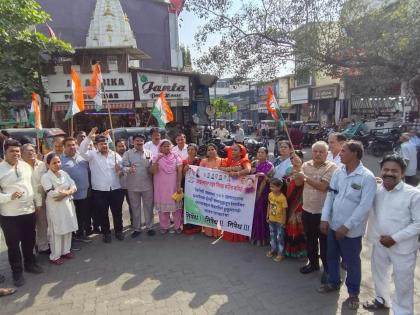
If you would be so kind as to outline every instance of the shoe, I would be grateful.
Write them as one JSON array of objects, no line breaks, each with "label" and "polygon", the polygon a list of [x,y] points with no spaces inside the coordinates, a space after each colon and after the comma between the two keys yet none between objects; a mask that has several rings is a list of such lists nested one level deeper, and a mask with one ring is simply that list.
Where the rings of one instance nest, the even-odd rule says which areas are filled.
[{"label": "shoe", "polygon": [[72,243],[71,246],[71,251],[80,251],[81,249],[81,248]]},{"label": "shoe", "polygon": [[326,285],[321,285],[317,290],[318,293],[329,293],[333,292],[341,290],[340,289],[340,285],[336,286],[334,286],[330,284],[324,284]]},{"label": "shoe", "polygon": [[321,280],[321,284],[327,284],[328,276],[328,275],[325,271],[322,273]]},{"label": "shoe", "polygon": [[118,239],[116,240],[123,241],[124,239],[125,238],[123,233],[121,232],[117,232],[119,233],[115,233],[115,237]]},{"label": "shoe", "polygon": [[42,268],[37,264],[35,263],[30,265],[26,267],[25,266],[25,271],[29,273],[38,274],[40,274],[44,272]]},{"label": "shoe", "polygon": [[274,252],[270,250],[270,252],[269,250],[266,254],[266,257],[271,258],[274,256]]},{"label": "shoe", "polygon": [[22,273],[16,273],[18,274],[13,274],[13,280],[14,284],[16,287],[20,287],[24,285],[25,284],[25,280]]},{"label": "shoe", "polygon": [[359,300],[358,296],[350,296],[344,301],[344,305],[350,310],[357,310],[359,307]]},{"label": "shoe", "polygon": [[149,236],[153,236],[157,233],[152,229],[148,230],[147,231],[147,235]]},{"label": "shoe", "polygon": [[103,237],[103,242],[106,243],[111,243],[112,241],[112,239],[111,234],[104,234]]},{"label": "shoe", "polygon": [[300,268],[300,272],[303,274],[307,274],[311,273],[315,271],[318,271],[320,269],[319,266],[315,267],[311,266],[313,265],[308,264]]},{"label": "shoe", "polygon": [[5,277],[2,275],[0,275],[0,283],[3,283],[5,281]]},{"label": "shoe", "polygon": [[170,234],[174,234],[175,232],[175,230],[174,229],[170,229],[169,232]]},{"label": "shoe", "polygon": [[87,243],[91,243],[92,241],[90,238],[85,235],[81,235],[83,236],[79,236],[79,238],[80,242]]},{"label": "shoe", "polygon": [[73,259],[75,257],[74,253],[70,252],[69,253],[62,255],[61,258],[69,259]]},{"label": "shoe", "polygon": [[281,255],[277,255],[273,260],[276,262],[280,262],[285,258]]},{"label": "shoe", "polygon": [[43,255],[47,255],[51,254],[51,250],[49,249],[46,250],[38,251],[38,254]]},{"label": "shoe", "polygon": [[140,234],[141,236],[141,232],[139,231],[135,231],[131,234],[131,238],[137,238]]},{"label": "shoe", "polygon": [[389,309],[389,307],[385,304],[385,300],[383,298],[379,298],[384,302],[377,301],[378,297],[372,301],[368,301],[362,304],[363,308],[370,311],[374,311],[384,309],[382,310]]},{"label": "shoe", "polygon": [[60,258],[59,258],[55,260],[51,260],[51,259],[49,260],[51,264],[60,265],[61,265],[65,262]]}]

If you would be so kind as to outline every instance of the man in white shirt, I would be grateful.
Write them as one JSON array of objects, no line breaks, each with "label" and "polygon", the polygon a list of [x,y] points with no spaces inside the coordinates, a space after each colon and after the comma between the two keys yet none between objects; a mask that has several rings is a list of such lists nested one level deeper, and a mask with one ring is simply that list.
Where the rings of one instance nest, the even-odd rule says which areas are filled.
[{"label": "man in white shirt", "polygon": [[32,182],[34,190],[36,213],[36,242],[38,253],[43,254],[50,254],[49,244],[48,237],[48,223],[46,214],[45,199],[45,193],[43,188],[41,184],[41,177],[47,172],[47,168],[44,162],[37,159],[36,151],[33,145],[28,143],[28,144],[23,145],[21,149],[22,153],[22,159],[32,167],[33,171]]},{"label": "man in white shirt", "polygon": [[328,140],[329,152],[328,150],[327,160],[331,161],[337,165],[337,167],[341,167],[343,165],[341,162],[340,154],[342,147],[346,141],[347,140],[345,136],[341,133],[333,133],[329,135]]},{"label": "man in white shirt", "polygon": [[158,151],[158,146],[161,140],[161,135],[158,128],[152,128],[150,131],[151,141],[149,141],[144,144],[144,148],[152,152],[152,157],[157,156],[159,152]]},{"label": "man in white shirt", "polygon": [[235,131],[234,138],[235,142],[240,144],[244,144],[244,140],[245,136],[244,130],[241,128],[240,124],[236,124],[238,125],[235,125]]},{"label": "man in white shirt", "polygon": [[416,178],[417,166],[417,148],[410,140],[410,133],[403,133],[400,137],[400,141],[402,142],[401,147],[400,153],[407,165],[407,168],[405,172],[405,182],[410,185],[414,186],[418,186],[418,179]]},{"label": "man in white shirt", "polygon": [[362,237],[365,231],[369,211],[372,206],[376,190],[376,180],[371,171],[364,167],[361,161],[363,154],[363,144],[357,141],[349,141],[344,144],[340,154],[343,167],[335,171],[330,182],[329,191],[322,210],[320,229],[327,237],[328,283],[318,288],[318,293],[327,293],[339,290],[341,282],[340,275],[340,256],[347,267],[346,284],[349,296],[344,303],[348,309],[355,310],[359,307],[359,298],[361,279],[361,262],[360,255],[362,243]]},{"label": "man in white shirt", "polygon": [[219,128],[214,130],[213,135],[221,139],[222,142],[226,140],[227,140],[228,136],[229,136],[229,132],[225,127],[223,124],[220,124]]},{"label": "man in white shirt", "polygon": [[186,140],[185,134],[181,133],[176,136],[176,143],[177,145],[172,148],[172,152],[177,155],[182,159],[180,160],[186,160],[188,157],[188,153],[187,149]]},{"label": "man in white shirt", "polygon": [[[91,173],[91,183],[94,202],[99,214],[99,218],[103,235],[103,241],[109,244],[112,240],[110,232],[110,226],[108,213],[108,209],[111,208],[113,218],[115,235],[118,240],[124,240],[124,236],[122,232],[123,228],[122,211],[122,206],[124,198],[124,193],[121,187],[120,178],[122,174],[121,163],[122,158],[116,153],[109,149],[107,137],[103,136],[96,136],[97,129],[95,126],[90,132],[87,138],[83,140],[80,146],[80,153],[82,157],[88,161]],[[98,150],[89,150],[89,147],[92,143],[94,138]]]},{"label": "man in white shirt", "polygon": [[35,244],[35,224],[36,222],[34,200],[34,192],[32,184],[32,169],[28,164],[21,160],[21,154],[20,143],[15,140],[6,140],[4,144],[4,149],[5,159],[0,164],[0,225],[3,231],[8,251],[8,256],[13,275],[14,285],[19,286],[24,285],[25,281],[23,277],[22,254],[25,271],[32,273],[38,274],[43,272],[42,268],[36,263],[33,252]]},{"label": "man in white shirt", "polygon": [[414,314],[413,302],[414,292],[414,283],[417,252],[419,248],[418,237],[420,233],[420,191],[402,181],[406,167],[405,161],[399,155],[387,155],[381,162],[381,172],[382,184],[378,186],[373,207],[370,215],[367,232],[368,239],[372,244],[371,267],[375,288],[376,297],[372,302],[368,302],[363,305],[364,309],[375,310],[389,308],[390,302],[391,266],[393,279],[395,286],[395,293],[392,300],[393,313],[397,315],[405,315]]}]

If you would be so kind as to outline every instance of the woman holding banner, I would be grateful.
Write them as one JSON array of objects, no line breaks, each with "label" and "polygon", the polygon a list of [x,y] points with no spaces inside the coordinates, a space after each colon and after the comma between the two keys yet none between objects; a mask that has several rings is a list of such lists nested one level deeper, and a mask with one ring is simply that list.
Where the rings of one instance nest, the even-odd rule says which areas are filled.
[{"label": "woman holding banner", "polygon": [[[198,147],[195,143],[191,143],[187,146],[188,158],[182,161],[183,169],[183,175],[182,188],[185,189],[185,176],[188,170],[190,165],[199,166],[201,161],[197,156],[198,151]],[[191,224],[184,224],[183,227],[183,232],[186,234],[191,234],[200,233],[201,230],[201,226],[199,226]]]},{"label": "woman holding banner", "polygon": [[174,231],[179,235],[182,231],[181,227],[182,223],[182,202],[176,202],[171,196],[176,192],[182,192],[181,184],[182,176],[182,162],[179,156],[171,152],[172,146],[171,142],[166,139],[160,141],[158,148],[158,155],[153,158],[152,168],[154,187],[154,207],[158,212],[160,224],[160,233],[165,234],[169,231],[170,223],[170,216],[172,213],[172,218],[174,222]]},{"label": "woman holding banner", "polygon": [[[222,166],[218,168],[221,170],[228,173],[232,177],[238,177],[250,174],[251,168],[251,164],[248,158],[246,149],[243,145],[234,143],[231,147],[227,147],[227,158],[223,159],[221,165]],[[238,234],[228,232],[224,231],[223,235],[223,239],[228,241],[237,242],[243,242],[248,240],[249,237]]]},{"label": "woman holding banner", "polygon": [[[203,167],[215,169],[220,167],[221,165],[222,159],[218,157],[217,148],[218,147],[214,144],[208,144],[207,146],[207,150],[206,154],[207,158],[203,159],[200,163],[200,166]],[[206,236],[213,237],[220,237],[221,235],[221,230],[216,229],[207,227],[203,227],[203,231]]]},{"label": "woman holding banner", "polygon": [[251,172],[255,174],[258,178],[258,181],[256,198],[251,237],[251,242],[260,246],[266,245],[269,235],[269,229],[266,217],[267,215],[267,206],[269,190],[269,180],[274,174],[274,166],[268,159],[268,149],[264,147],[260,147],[257,152],[257,160],[253,162]]}]

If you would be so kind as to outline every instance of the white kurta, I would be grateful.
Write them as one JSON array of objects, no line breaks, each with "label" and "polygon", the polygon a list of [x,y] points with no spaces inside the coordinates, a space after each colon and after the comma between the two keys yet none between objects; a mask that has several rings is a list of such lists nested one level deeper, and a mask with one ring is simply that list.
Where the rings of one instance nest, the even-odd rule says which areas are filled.
[{"label": "white kurta", "polygon": [[78,230],[77,217],[76,218],[75,208],[71,196],[69,196],[60,201],[54,200],[60,190],[66,190],[70,188],[76,188],[75,183],[65,171],[61,170],[59,171],[60,177],[56,176],[50,169],[47,173],[42,176],[41,183],[44,189],[47,193],[46,204],[49,227],[51,234],[63,235]]},{"label": "white kurta", "polygon": [[[376,193],[373,209],[370,214],[367,236],[372,245],[371,265],[377,300],[388,305],[390,304],[391,296],[390,287],[391,279],[394,281],[395,289],[392,299],[392,307],[394,315],[410,315],[414,314],[413,304],[414,288],[414,273],[416,264],[417,252],[419,247],[418,238],[420,231],[420,192],[415,188],[401,181],[393,190],[387,191],[382,184],[379,186]],[[396,243],[388,249],[379,243],[380,236],[389,235],[395,240]]]}]

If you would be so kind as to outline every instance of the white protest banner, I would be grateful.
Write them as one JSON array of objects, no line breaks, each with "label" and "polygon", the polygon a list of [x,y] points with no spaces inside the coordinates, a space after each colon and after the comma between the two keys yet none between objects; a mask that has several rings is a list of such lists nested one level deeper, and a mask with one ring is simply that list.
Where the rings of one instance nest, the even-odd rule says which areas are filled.
[{"label": "white protest banner", "polygon": [[257,181],[254,175],[246,176],[235,178],[219,170],[194,166],[190,166],[185,179],[184,208],[184,222],[197,225],[214,228],[220,228],[221,230],[248,236],[251,236]]}]

